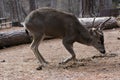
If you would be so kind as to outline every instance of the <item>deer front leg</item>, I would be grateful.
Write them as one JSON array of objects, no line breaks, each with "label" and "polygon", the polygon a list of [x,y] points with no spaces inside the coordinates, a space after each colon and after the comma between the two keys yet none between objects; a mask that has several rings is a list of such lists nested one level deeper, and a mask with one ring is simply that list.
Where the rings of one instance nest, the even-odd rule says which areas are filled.
[{"label": "deer front leg", "polygon": [[38,57],[38,59],[41,64],[37,69],[42,67],[46,65],[47,63],[43,57],[40,53],[38,49],[39,44],[42,39],[43,39],[43,35],[34,35],[33,38],[33,42],[32,40],[31,46],[30,46],[36,57],[37,59]]},{"label": "deer front leg", "polygon": [[65,60],[61,63],[59,64],[65,64],[72,60],[75,61],[76,61],[76,56],[73,50],[73,41],[68,38],[69,39],[65,38],[63,40],[63,44],[64,46],[71,55],[72,57],[69,58]]}]

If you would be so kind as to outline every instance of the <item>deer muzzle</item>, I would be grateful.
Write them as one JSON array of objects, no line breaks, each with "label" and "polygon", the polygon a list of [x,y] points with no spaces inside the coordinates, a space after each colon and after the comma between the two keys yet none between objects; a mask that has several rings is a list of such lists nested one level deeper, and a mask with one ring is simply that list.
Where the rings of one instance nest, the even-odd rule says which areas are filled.
[{"label": "deer muzzle", "polygon": [[105,54],[107,52],[104,50],[99,51],[103,54]]}]

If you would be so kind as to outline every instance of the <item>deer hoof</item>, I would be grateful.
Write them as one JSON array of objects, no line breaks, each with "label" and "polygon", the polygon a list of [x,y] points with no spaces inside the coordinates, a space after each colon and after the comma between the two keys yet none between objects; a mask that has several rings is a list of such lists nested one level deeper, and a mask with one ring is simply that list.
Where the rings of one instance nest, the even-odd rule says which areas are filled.
[{"label": "deer hoof", "polygon": [[40,66],[35,69],[37,70],[42,70],[42,67],[44,66]]},{"label": "deer hoof", "polygon": [[49,63],[45,61],[45,62],[40,65],[40,66],[35,69],[37,70],[42,70],[42,68],[48,66]]},{"label": "deer hoof", "polygon": [[59,63],[61,65],[63,65],[70,62],[74,62],[78,59],[74,58],[69,58],[65,60],[64,61]]}]

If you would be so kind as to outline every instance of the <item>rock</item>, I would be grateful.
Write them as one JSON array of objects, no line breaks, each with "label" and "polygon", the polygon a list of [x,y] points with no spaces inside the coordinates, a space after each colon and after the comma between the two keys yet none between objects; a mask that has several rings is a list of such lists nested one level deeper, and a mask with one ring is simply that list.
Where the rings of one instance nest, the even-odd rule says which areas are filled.
[{"label": "rock", "polygon": [[42,66],[38,66],[40,67],[36,68],[36,70],[42,70]]},{"label": "rock", "polygon": [[120,37],[117,37],[118,40],[120,40]]},{"label": "rock", "polygon": [[7,62],[5,60],[1,60],[0,62]]}]

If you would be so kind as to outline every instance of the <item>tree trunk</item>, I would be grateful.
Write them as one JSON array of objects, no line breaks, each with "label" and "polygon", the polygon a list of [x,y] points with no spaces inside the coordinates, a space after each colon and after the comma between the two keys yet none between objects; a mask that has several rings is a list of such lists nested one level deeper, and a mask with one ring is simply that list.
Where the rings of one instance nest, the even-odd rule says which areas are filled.
[{"label": "tree trunk", "polygon": [[29,0],[30,10],[31,11],[35,10],[36,8],[35,0]]},{"label": "tree trunk", "polygon": [[4,7],[3,0],[1,0],[0,3],[0,18],[2,18],[4,14],[3,15]]},{"label": "tree trunk", "polygon": [[51,0],[51,7],[56,8],[62,11],[66,11],[67,12],[72,13],[78,17],[79,15],[79,0]]},{"label": "tree trunk", "polygon": [[[108,17],[110,13],[114,12],[117,13],[114,11],[110,12],[106,10],[113,8],[112,7],[112,1],[114,0],[1,0],[0,3],[0,17],[5,17],[10,18],[11,21],[23,21],[26,15],[27,14],[33,10],[37,8],[44,7],[51,7],[56,8],[63,11],[68,11],[66,12],[72,13],[78,17],[92,17],[97,16],[95,17],[101,16],[105,16],[102,14],[107,14]],[[113,16],[112,14],[111,16]]]},{"label": "tree trunk", "polygon": [[85,18],[90,17],[95,17],[96,15],[96,17],[100,16],[100,12],[105,9],[111,9],[112,7],[112,0],[80,0],[80,13],[79,17],[87,17]]},{"label": "tree trunk", "polygon": [[91,17],[95,16],[94,12],[95,0],[80,0],[80,13],[79,17]]}]

